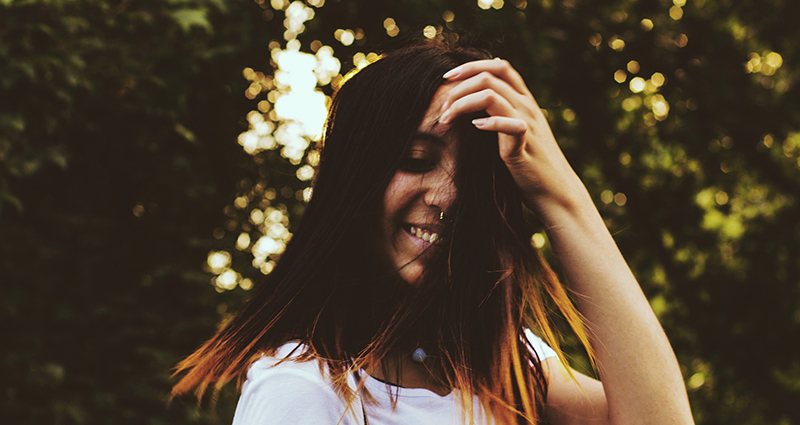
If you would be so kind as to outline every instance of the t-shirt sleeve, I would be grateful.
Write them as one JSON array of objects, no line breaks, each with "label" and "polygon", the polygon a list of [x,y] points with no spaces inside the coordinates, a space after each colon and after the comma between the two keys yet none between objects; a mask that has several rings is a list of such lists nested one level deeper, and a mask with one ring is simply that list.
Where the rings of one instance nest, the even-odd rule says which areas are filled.
[{"label": "t-shirt sleeve", "polygon": [[550,357],[556,357],[557,355],[554,350],[545,343],[541,338],[536,335],[529,329],[525,329],[525,335],[531,344],[539,360],[542,361]]},{"label": "t-shirt sleeve", "polygon": [[250,373],[243,387],[234,416],[233,425],[279,425],[287,424],[310,425],[353,425],[359,423],[352,408],[345,416],[346,405],[331,386],[319,374],[315,375],[306,371],[280,367],[288,364],[288,362],[274,368]]}]

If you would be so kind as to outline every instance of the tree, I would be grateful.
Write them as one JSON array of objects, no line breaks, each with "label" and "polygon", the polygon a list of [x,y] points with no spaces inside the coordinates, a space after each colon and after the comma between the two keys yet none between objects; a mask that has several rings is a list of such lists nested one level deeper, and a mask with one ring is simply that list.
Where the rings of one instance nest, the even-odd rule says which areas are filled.
[{"label": "tree", "polygon": [[[683,367],[697,423],[781,424],[799,422],[800,362],[791,347],[799,335],[800,226],[796,220],[800,190],[798,75],[799,4],[790,1],[660,0],[629,2],[482,0],[476,2],[262,1],[140,3],[5,1],[0,14],[2,105],[0,109],[0,269],[6,289],[1,306],[12,334],[2,352],[2,375],[9,398],[2,409],[17,422],[229,422],[235,390],[222,395],[216,416],[183,400],[165,408],[170,366],[212,333],[215,325],[238,307],[279,257],[282,245],[301,216],[316,158],[315,141],[319,120],[302,129],[296,125],[318,114],[292,112],[292,99],[307,107],[323,104],[347,71],[377,59],[379,50],[402,43],[403,37],[460,37],[509,60],[522,73],[549,118],[566,155],[588,186],[672,341]],[[316,87],[296,85],[286,76],[316,67]],[[548,249],[542,232],[532,242]]]}]

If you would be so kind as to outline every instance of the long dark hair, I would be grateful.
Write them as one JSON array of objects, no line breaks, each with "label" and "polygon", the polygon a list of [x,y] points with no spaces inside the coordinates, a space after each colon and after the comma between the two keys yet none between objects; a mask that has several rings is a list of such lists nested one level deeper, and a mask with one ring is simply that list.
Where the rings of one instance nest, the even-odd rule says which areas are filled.
[{"label": "long dark hair", "polygon": [[[498,153],[496,134],[477,131],[463,117],[452,126],[460,138],[469,142],[460,144],[455,181],[458,190],[445,247],[424,270],[421,284],[410,287],[377,259],[369,239],[376,226],[386,189],[402,161],[445,72],[465,62],[492,57],[483,51],[434,43],[418,43],[390,53],[349,78],[333,98],[312,197],[300,224],[274,270],[256,290],[251,300],[223,329],[177,366],[177,373],[186,373],[173,389],[175,396],[193,390],[200,398],[210,385],[217,391],[232,379],[242,380],[252,362],[290,340],[303,341],[309,348],[303,357],[325,363],[335,385],[349,403],[354,397],[345,380],[352,371],[378,366],[387,354],[412,340],[430,351],[429,361],[441,372],[443,385],[477,397],[499,423],[540,423],[547,388],[542,368],[524,333],[525,328],[536,328],[564,361],[550,324],[548,310],[558,309],[588,348],[581,319],[552,270],[532,246],[520,193]],[[465,413],[472,414],[471,397],[463,397]]]}]

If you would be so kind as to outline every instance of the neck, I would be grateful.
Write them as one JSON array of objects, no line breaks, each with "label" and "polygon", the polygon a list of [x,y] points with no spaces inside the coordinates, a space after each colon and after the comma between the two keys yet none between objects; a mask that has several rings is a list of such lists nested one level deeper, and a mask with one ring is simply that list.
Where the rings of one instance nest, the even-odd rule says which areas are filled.
[{"label": "neck", "polygon": [[429,364],[434,364],[430,359],[425,362],[417,362],[411,359],[411,352],[405,353],[391,352],[380,363],[366,370],[369,375],[384,382],[404,388],[422,388],[430,390],[440,396],[444,396],[450,393],[452,389],[443,384],[442,373]]}]

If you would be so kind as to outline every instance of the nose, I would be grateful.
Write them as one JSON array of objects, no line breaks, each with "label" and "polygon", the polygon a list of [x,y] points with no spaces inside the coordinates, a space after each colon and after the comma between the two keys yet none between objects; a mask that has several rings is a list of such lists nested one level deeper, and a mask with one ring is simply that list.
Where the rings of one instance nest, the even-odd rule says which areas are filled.
[{"label": "nose", "polygon": [[428,206],[434,207],[448,214],[457,196],[457,191],[455,183],[451,175],[444,170],[440,169],[425,175],[423,184],[425,192],[423,196],[423,202]]}]

